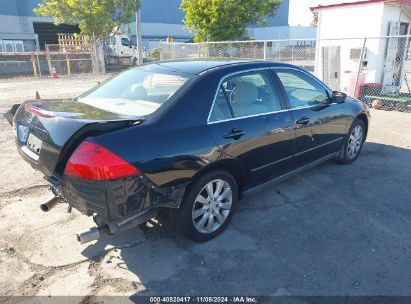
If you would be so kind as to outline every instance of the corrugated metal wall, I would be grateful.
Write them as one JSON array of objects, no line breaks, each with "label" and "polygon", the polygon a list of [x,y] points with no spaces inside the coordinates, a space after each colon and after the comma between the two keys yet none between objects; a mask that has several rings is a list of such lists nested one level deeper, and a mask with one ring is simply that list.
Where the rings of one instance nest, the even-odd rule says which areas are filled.
[{"label": "corrugated metal wall", "polygon": [[[181,4],[181,0],[142,0],[142,8],[141,12],[142,18],[142,22],[151,23],[181,24],[184,18],[184,13],[180,9]],[[269,26],[288,26],[289,4],[289,0],[282,0],[282,4],[276,12],[276,16],[268,18]]]},{"label": "corrugated metal wall", "polygon": [[181,4],[181,0],[142,0],[141,14],[142,22],[149,23],[161,23],[176,24],[180,24],[184,18],[184,13],[179,9]]},{"label": "corrugated metal wall", "polygon": [[[142,22],[149,23],[181,24],[184,17],[184,13],[180,10],[181,0],[142,0]],[[288,20],[289,0],[283,0],[281,5],[274,18],[269,18],[269,26],[288,26]],[[15,0],[0,0],[0,15],[19,16],[18,12],[17,5]],[[33,10],[38,4],[42,2],[41,0],[24,0],[25,11],[27,16],[35,16]]]},{"label": "corrugated metal wall", "polygon": [[[16,0],[0,0],[0,15],[17,16],[19,15]],[[38,6],[38,4],[42,2],[41,0],[23,0],[26,16],[36,16],[34,12],[33,11],[34,8]]]}]

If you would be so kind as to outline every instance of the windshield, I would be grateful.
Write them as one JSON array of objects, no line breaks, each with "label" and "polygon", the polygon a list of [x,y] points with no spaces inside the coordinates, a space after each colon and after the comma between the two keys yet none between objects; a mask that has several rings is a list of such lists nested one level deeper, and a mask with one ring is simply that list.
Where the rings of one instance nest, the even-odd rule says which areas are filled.
[{"label": "windshield", "polygon": [[121,44],[124,46],[129,46],[129,39],[127,38],[121,38]]},{"label": "windshield", "polygon": [[187,75],[171,74],[167,74],[159,72],[145,71],[138,69],[133,69],[122,73],[113,78],[99,87],[79,97],[78,101],[92,106],[101,109],[115,113],[131,116],[144,116],[152,113],[162,106],[185,82],[189,79]]}]

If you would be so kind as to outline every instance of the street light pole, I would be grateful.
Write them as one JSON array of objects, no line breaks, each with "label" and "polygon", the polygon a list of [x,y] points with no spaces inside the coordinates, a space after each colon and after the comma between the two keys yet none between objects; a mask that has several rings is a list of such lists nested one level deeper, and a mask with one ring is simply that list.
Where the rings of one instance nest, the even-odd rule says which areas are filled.
[{"label": "street light pole", "polygon": [[137,50],[138,54],[137,61],[138,65],[144,64],[143,63],[143,48],[142,43],[141,24],[141,5],[142,1],[140,1],[140,7],[138,11],[136,11],[136,38]]}]

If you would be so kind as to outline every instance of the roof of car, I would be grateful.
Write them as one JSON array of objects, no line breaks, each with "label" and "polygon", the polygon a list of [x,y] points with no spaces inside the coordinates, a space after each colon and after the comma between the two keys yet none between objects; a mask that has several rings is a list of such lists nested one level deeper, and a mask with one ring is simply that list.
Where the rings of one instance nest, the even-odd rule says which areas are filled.
[{"label": "roof of car", "polygon": [[221,68],[225,67],[246,65],[255,64],[256,67],[261,66],[292,66],[287,64],[269,61],[263,60],[229,60],[213,59],[201,60],[197,59],[195,60],[180,60],[162,61],[152,64],[159,66],[181,72],[193,74],[201,74],[209,70]]}]

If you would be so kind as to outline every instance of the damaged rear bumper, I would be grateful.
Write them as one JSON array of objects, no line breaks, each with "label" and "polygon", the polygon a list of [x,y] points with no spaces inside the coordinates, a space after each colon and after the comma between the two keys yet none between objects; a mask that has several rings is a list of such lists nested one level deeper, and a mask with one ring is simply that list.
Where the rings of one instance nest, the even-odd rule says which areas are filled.
[{"label": "damaged rear bumper", "polygon": [[184,194],[186,184],[168,188],[162,188],[158,187],[146,177],[142,174],[134,176],[116,180],[102,181],[93,181],[64,176],[61,180],[55,177],[48,177],[46,178],[52,186],[53,191],[60,199],[87,216],[92,216],[100,232],[106,232],[110,234],[114,234],[136,226],[154,217],[158,207],[178,208],[182,201]]}]

